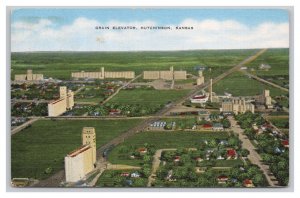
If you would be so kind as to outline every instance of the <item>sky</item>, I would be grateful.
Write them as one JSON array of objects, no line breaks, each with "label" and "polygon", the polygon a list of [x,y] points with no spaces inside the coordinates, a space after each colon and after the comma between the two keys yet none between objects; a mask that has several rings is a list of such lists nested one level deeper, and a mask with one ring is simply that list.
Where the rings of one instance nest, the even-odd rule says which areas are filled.
[{"label": "sky", "polygon": [[[11,14],[11,51],[107,51],[114,51],[179,50],[206,49],[239,49],[262,48],[276,48],[289,47],[289,14],[288,10],[280,9],[215,9],[183,8],[165,9],[151,8],[87,9],[72,9],[38,8],[32,9],[23,8],[13,10]],[[166,30],[141,29],[141,27],[171,27]],[[115,30],[111,27],[126,27],[133,26],[138,29]],[[194,29],[180,30],[176,29],[176,27],[191,27]],[[96,27],[108,27],[111,29],[96,29]]]}]

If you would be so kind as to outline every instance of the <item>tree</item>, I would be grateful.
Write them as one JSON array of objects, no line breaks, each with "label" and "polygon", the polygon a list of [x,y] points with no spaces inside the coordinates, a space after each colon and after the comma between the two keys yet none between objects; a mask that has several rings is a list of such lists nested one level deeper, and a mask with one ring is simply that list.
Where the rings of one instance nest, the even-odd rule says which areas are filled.
[{"label": "tree", "polygon": [[261,156],[264,162],[265,161],[267,163],[272,163],[274,161],[274,157],[270,154],[262,153]]},{"label": "tree", "polygon": [[260,173],[258,173],[254,175],[253,178],[253,182],[255,186],[264,186],[265,182],[265,180],[262,174]]},{"label": "tree", "polygon": [[286,185],[288,181],[288,172],[286,171],[278,171],[278,174],[277,172],[276,176],[280,183]]},{"label": "tree", "polygon": [[244,134],[247,135],[250,140],[253,140],[254,139],[256,134],[255,135],[255,131],[251,128],[247,128],[244,130]]},{"label": "tree", "polygon": [[162,180],[168,175],[168,171],[169,171],[166,167],[162,167],[158,169],[156,173],[157,178],[161,179]]},{"label": "tree", "polygon": [[284,160],[282,160],[278,162],[278,169],[282,170],[286,170],[288,167],[288,163]]},{"label": "tree", "polygon": [[218,145],[217,141],[215,139],[211,139],[213,140],[210,140],[208,144],[210,146],[208,147],[214,148]]},{"label": "tree", "polygon": [[169,151],[170,152],[166,151],[168,152],[163,152],[162,155],[161,159],[165,161],[171,162],[171,160],[172,162],[175,154],[176,153]]},{"label": "tree", "polygon": [[181,157],[180,162],[182,162],[182,164],[185,164],[191,161],[191,159],[189,155],[187,154],[183,154]]},{"label": "tree", "polygon": [[252,166],[247,170],[248,179],[249,178],[251,178],[255,175],[260,173],[260,171],[258,167]]},{"label": "tree", "polygon": [[144,187],[145,185],[144,179],[140,178],[135,178],[133,184],[134,187]]},{"label": "tree", "polygon": [[247,157],[248,156],[250,152],[246,149],[242,149],[241,151],[241,155],[244,157]]},{"label": "tree", "polygon": [[119,153],[128,153],[129,152],[129,148],[125,145],[123,145],[118,148]]},{"label": "tree", "polygon": [[230,172],[231,177],[235,178],[239,178],[238,177],[240,174],[240,170],[236,167],[235,167],[231,169]]},{"label": "tree", "polygon": [[146,164],[150,162],[151,160],[151,156],[147,155],[144,155],[143,158],[144,163],[146,163]]},{"label": "tree", "polygon": [[141,170],[143,174],[145,177],[149,177],[151,173],[151,169],[149,165],[147,164],[143,165],[143,166]]},{"label": "tree", "polygon": [[230,137],[228,140],[228,145],[232,147],[234,147],[239,145],[239,139],[235,137]]},{"label": "tree", "polygon": [[231,125],[228,119],[223,119],[222,122],[221,122],[224,128],[230,128]]}]

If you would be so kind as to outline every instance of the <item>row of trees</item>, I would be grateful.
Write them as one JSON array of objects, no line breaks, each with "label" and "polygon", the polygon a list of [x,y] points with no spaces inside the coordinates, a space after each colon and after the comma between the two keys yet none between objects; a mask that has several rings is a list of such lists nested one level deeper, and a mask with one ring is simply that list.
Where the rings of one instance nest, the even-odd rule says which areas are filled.
[{"label": "row of trees", "polygon": [[152,114],[156,112],[161,109],[164,105],[160,104],[154,105],[131,104],[123,104],[111,103],[107,103],[104,105],[99,105],[91,106],[87,109],[89,114],[89,115],[93,115],[96,113],[97,113],[101,116],[106,115],[108,115],[110,110],[115,109],[117,109],[121,111],[121,115],[130,116],[134,117],[135,116],[142,116]]}]

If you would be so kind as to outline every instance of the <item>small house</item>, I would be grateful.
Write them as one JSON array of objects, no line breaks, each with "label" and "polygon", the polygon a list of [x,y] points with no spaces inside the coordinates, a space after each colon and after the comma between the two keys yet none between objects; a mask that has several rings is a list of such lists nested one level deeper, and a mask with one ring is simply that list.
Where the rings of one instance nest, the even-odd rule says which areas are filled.
[{"label": "small house", "polygon": [[214,131],[223,131],[224,129],[222,124],[220,123],[213,123],[213,127],[212,125]]},{"label": "small house", "polygon": [[202,127],[202,129],[207,130],[212,130],[212,125],[210,124],[203,124]]},{"label": "small house", "polygon": [[131,175],[127,172],[123,172],[123,174],[122,172],[120,176],[125,177],[127,177]]},{"label": "small house", "polygon": [[281,143],[285,148],[289,148],[289,141],[287,140],[282,140]]},{"label": "small house", "polygon": [[132,174],[131,172],[131,177],[134,178],[139,178],[140,176],[141,175],[137,172],[133,172]]},{"label": "small house", "polygon": [[251,187],[255,187],[252,181],[253,180],[247,179],[246,178],[243,182],[243,186],[245,187],[249,187],[247,188]]},{"label": "small house", "polygon": [[109,111],[109,115],[113,116],[114,115],[120,115],[121,114],[121,110],[117,109],[112,109]]},{"label": "small house", "polygon": [[143,148],[139,148],[138,151],[140,154],[144,154],[147,153],[147,148],[141,147]]},{"label": "small house", "polygon": [[227,182],[228,181],[228,177],[223,175],[222,176],[218,176],[217,180],[219,184],[223,184]]},{"label": "small house", "polygon": [[235,149],[228,149],[227,152],[227,159],[237,159],[238,155],[237,157],[237,153]]},{"label": "small house", "polygon": [[195,160],[198,162],[202,162],[204,160],[200,157],[196,157]]},{"label": "small house", "polygon": [[175,156],[174,161],[175,162],[179,162],[180,160],[180,156]]}]

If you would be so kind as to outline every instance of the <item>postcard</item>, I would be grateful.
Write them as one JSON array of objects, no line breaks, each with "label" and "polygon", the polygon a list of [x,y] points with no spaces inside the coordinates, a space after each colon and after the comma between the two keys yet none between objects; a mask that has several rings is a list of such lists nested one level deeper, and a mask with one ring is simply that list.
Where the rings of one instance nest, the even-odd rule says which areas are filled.
[{"label": "postcard", "polygon": [[290,10],[286,8],[163,8],[66,8],[33,8],[11,8],[10,24],[11,74],[11,90],[11,187],[16,188],[44,187],[127,188],[274,188],[289,186],[289,126]]}]

